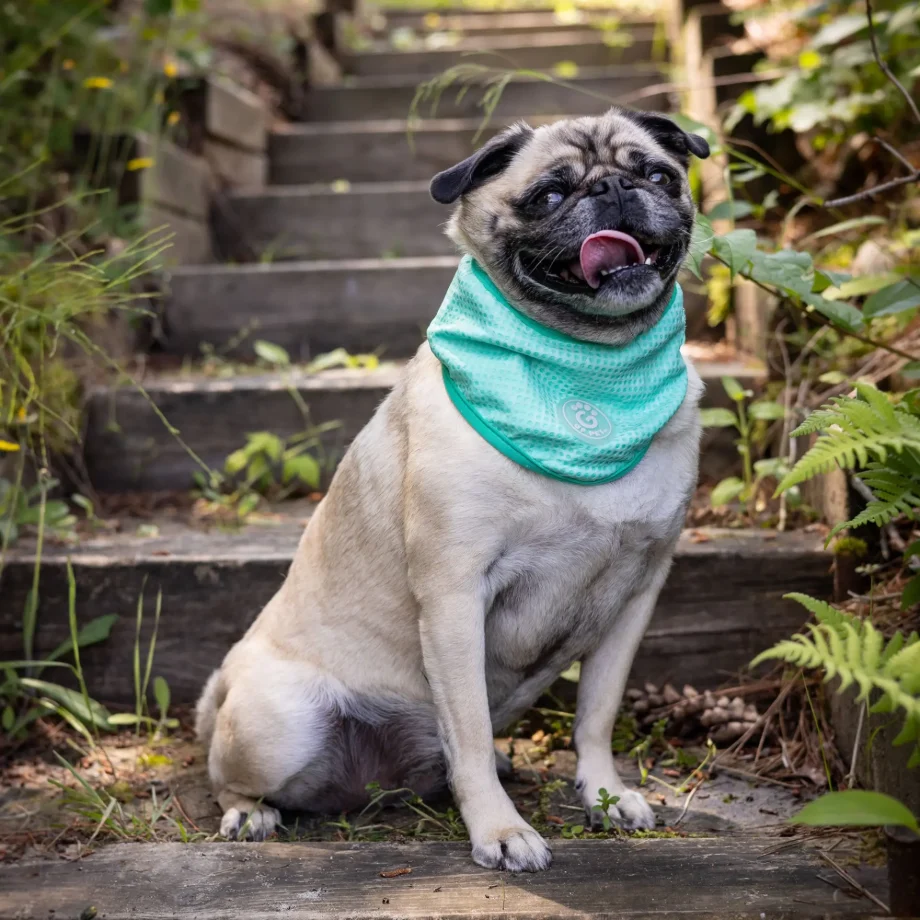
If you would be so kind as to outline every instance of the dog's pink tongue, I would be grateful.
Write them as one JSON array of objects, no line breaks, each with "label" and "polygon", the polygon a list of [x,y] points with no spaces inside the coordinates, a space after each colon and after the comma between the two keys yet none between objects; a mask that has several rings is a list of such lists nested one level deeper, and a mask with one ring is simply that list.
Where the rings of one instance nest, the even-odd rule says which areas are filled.
[{"label": "dog's pink tongue", "polygon": [[639,243],[631,236],[620,231],[606,230],[591,235],[584,240],[580,252],[580,269],[585,281],[595,290],[601,285],[602,274],[615,269],[645,261],[645,256]]}]

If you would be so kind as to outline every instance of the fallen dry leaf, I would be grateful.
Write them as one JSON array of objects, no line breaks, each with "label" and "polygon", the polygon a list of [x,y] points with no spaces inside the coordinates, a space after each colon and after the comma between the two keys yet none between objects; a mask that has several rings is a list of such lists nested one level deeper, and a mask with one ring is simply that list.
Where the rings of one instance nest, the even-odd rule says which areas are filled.
[{"label": "fallen dry leaf", "polygon": [[394,869],[382,871],[379,873],[380,877],[388,879],[411,874],[413,868],[409,867],[403,867]]}]

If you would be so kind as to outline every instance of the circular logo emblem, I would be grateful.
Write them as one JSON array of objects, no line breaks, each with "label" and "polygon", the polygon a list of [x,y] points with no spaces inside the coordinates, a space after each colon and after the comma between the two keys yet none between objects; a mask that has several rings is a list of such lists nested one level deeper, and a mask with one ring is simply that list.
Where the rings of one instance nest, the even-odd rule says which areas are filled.
[{"label": "circular logo emblem", "polygon": [[598,408],[589,402],[578,399],[569,399],[561,405],[561,415],[565,423],[580,437],[587,441],[596,443],[604,440],[612,434],[612,424],[605,414]]}]

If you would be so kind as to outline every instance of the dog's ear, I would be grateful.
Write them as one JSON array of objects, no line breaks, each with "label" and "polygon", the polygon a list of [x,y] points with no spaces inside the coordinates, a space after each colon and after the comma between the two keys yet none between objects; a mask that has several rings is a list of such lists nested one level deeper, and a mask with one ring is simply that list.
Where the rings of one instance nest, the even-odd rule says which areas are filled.
[{"label": "dog's ear", "polygon": [[430,186],[430,194],[435,201],[442,204],[452,204],[462,195],[479,186],[505,169],[518,151],[520,151],[533,134],[533,129],[522,123],[505,130],[487,143],[473,155],[454,166],[437,174],[432,180]]},{"label": "dog's ear", "polygon": [[657,114],[642,112],[630,112],[629,117],[643,128],[663,147],[686,161],[690,153],[701,159],[709,158],[710,153],[710,146],[703,137],[685,131],[669,118]]}]

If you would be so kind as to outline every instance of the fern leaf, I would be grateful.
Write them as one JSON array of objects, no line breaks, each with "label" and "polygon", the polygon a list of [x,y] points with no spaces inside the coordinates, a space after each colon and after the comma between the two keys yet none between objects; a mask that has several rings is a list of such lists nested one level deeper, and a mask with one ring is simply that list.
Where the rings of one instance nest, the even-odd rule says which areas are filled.
[{"label": "fern leaf", "polygon": [[896,679],[920,673],[920,642],[907,645],[887,660],[882,671],[883,675]]}]

